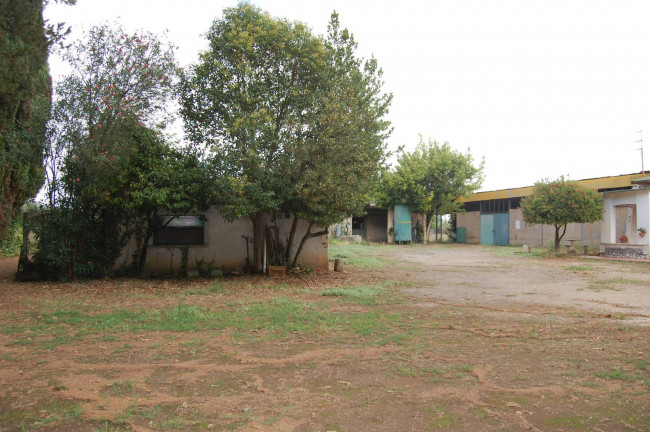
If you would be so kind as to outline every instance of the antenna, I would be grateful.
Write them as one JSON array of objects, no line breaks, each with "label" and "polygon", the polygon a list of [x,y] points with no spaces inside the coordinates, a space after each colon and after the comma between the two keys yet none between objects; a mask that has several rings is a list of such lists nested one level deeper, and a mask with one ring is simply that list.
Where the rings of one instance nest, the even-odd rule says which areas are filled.
[{"label": "antenna", "polygon": [[637,132],[639,135],[639,140],[633,142],[638,143],[640,143],[641,147],[636,150],[640,150],[641,158],[642,175],[646,176],[645,175],[644,166],[643,144],[642,134],[642,130],[638,130]]}]

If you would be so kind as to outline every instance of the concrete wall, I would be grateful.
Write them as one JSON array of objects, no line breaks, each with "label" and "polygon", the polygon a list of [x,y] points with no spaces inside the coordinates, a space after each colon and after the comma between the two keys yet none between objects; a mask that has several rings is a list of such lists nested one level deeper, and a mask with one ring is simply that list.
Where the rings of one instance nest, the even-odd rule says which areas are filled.
[{"label": "concrete wall", "polygon": [[[510,221],[509,232],[509,244],[516,245],[550,246],[554,244],[555,230],[554,225],[529,225],[524,221],[521,209],[511,209],[509,212]],[[577,240],[583,245],[588,245],[596,248],[600,242],[600,238],[601,222],[593,223],[572,223],[567,226],[567,231],[563,238],[563,242],[570,239]]]},{"label": "concrete wall", "polygon": [[472,211],[468,212],[461,212],[457,213],[457,218],[456,227],[466,227],[467,238],[466,239],[466,243],[471,244],[480,244],[480,227],[481,229],[480,212],[478,211]]},{"label": "concrete wall", "polygon": [[[203,261],[205,266],[215,269],[225,268],[229,270],[244,267],[246,260],[246,243],[242,235],[253,236],[252,222],[248,219],[240,219],[230,223],[226,222],[215,207],[211,207],[205,214],[206,219],[204,231],[205,245],[190,246],[188,269],[196,269],[198,261]],[[150,242],[144,274],[153,275],[172,274],[177,272],[180,268],[181,262],[181,246],[155,246]],[[307,241],[299,259],[300,263],[308,265],[316,269],[328,270],[328,235],[312,238]],[[135,243],[131,242],[124,250],[117,265],[130,264],[131,257],[135,249]],[[301,220],[297,229],[293,250],[295,251],[307,229],[308,224]],[[291,225],[291,220],[283,219],[278,221],[281,238],[287,238]],[[271,225],[270,216],[265,216],[261,226]],[[252,257],[253,246],[249,243],[249,253]]]},{"label": "concrete wall", "polygon": [[[554,242],[555,228],[551,225],[529,225],[523,219],[521,209],[511,209],[509,212],[509,244],[514,245],[552,246]],[[583,245],[588,245],[592,247],[597,247],[600,242],[601,221],[591,224],[573,223],[568,225],[566,233],[563,238],[563,242],[570,239],[577,240]],[[476,244],[480,244],[480,236],[481,224],[479,211],[472,212],[457,213],[457,227],[467,227],[467,243]]]}]

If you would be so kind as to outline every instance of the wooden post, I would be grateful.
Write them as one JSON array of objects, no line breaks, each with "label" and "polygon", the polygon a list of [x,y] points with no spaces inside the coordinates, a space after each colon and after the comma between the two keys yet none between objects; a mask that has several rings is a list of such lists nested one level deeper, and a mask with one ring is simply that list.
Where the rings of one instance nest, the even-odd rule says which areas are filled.
[{"label": "wooden post", "polygon": [[343,259],[337,258],[334,262],[334,271],[338,272],[342,272],[343,270]]}]

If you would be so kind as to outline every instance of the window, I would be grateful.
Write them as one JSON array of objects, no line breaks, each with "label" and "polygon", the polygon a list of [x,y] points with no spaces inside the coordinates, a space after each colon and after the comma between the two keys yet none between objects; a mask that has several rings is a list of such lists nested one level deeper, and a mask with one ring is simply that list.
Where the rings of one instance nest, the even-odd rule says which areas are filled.
[{"label": "window", "polygon": [[153,245],[204,245],[204,222],[200,216],[159,216],[161,225],[167,223],[165,227],[154,232],[153,239]]}]

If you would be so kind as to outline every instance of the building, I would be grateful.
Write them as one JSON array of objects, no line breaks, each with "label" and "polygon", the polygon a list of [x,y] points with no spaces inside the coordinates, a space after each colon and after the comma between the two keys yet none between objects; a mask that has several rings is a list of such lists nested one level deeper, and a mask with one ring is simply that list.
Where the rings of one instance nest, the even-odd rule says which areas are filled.
[{"label": "building", "polygon": [[650,258],[650,235],[646,235],[650,227],[650,176],[632,180],[633,187],[629,189],[616,190],[603,192],[604,208],[604,219],[601,225],[601,255],[616,257],[635,258]]},{"label": "building", "polygon": [[[232,270],[245,268],[248,259],[252,264],[253,246],[250,240],[254,236],[251,220],[244,218],[229,222],[222,217],[217,207],[213,206],[202,217],[194,216],[183,216],[172,219],[165,228],[155,233],[150,241],[144,271],[145,275],[176,275],[184,264],[189,272],[199,272],[205,274],[213,270]],[[308,239],[299,259],[301,264],[305,264],[315,269],[328,270],[328,237]],[[134,240],[126,247],[117,263],[118,267],[122,265],[128,266],[137,247]],[[277,221],[280,238],[287,238],[292,220],[282,219]],[[297,228],[293,248],[295,252],[307,228],[306,221],[300,221]],[[270,215],[265,215],[262,222],[262,227],[272,224]],[[186,248],[187,257],[183,257],[183,252]]]},{"label": "building", "polygon": [[[469,199],[460,199],[464,204],[465,212],[457,214],[457,233],[464,233],[466,243],[494,245],[525,245],[543,246],[553,243],[555,230],[552,225],[529,225],[524,221],[520,207],[521,199],[531,194],[534,186],[474,193]],[[607,202],[616,202],[615,206],[622,206],[634,197],[639,200],[635,211],[639,212],[642,200],[643,193],[632,191],[641,187],[634,182],[645,177],[642,173],[577,180],[579,184],[602,193]],[[570,240],[592,248],[600,247],[602,230],[611,227],[610,215],[613,210],[606,207],[603,221],[594,223],[577,223],[569,224],[563,240]],[[603,240],[609,242],[614,237],[609,236]],[[645,212],[645,216],[647,220],[647,203]],[[608,196],[613,197],[609,201]]]}]

